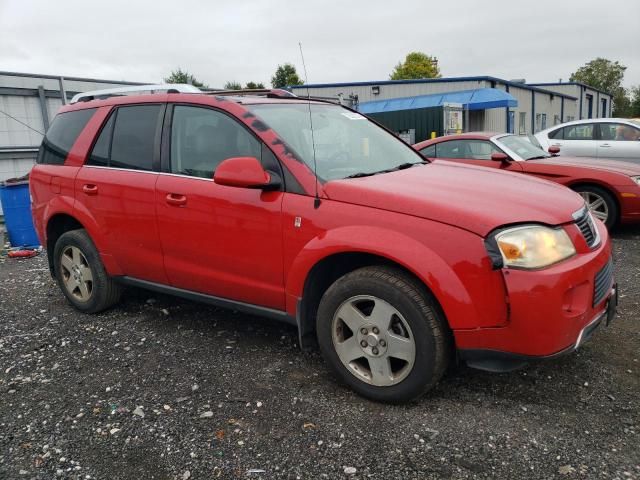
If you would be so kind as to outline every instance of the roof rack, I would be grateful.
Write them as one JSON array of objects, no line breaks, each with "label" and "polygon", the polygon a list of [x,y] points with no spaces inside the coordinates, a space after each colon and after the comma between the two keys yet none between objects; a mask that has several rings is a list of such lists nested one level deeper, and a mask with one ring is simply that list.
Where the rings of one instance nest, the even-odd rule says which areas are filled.
[{"label": "roof rack", "polygon": [[270,98],[298,98],[295,94],[283,89],[245,89],[243,90],[230,90],[208,91],[203,93],[208,95],[221,96],[264,96]]},{"label": "roof rack", "polygon": [[72,99],[70,103],[84,102],[96,99],[103,99],[114,96],[121,96],[130,94],[151,93],[203,93],[200,89],[192,85],[186,84],[157,84],[153,85],[141,85],[122,87],[84,92],[75,95]]}]

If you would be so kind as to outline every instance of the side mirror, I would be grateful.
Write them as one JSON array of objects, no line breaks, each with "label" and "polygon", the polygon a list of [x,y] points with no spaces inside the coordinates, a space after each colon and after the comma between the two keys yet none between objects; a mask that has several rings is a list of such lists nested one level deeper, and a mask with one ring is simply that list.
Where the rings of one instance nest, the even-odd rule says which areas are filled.
[{"label": "side mirror", "polygon": [[548,152],[553,155],[558,154],[560,151],[560,147],[556,146],[551,146],[548,148]]},{"label": "side mirror", "polygon": [[510,161],[509,156],[502,152],[495,152],[491,154],[491,160],[493,161],[502,162],[506,162]]},{"label": "side mirror", "polygon": [[258,159],[254,157],[234,157],[223,160],[214,172],[214,180],[216,184],[234,187],[260,189],[276,189],[280,187],[281,181],[276,174],[265,171]]}]

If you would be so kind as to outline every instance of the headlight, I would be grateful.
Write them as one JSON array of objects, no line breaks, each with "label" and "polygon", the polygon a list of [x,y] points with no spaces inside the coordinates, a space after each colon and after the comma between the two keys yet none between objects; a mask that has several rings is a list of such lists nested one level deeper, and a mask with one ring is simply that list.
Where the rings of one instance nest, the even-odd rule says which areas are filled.
[{"label": "headlight", "polygon": [[631,179],[637,183],[639,186],[640,184],[640,176],[632,176]]},{"label": "headlight", "polygon": [[529,225],[509,229],[496,234],[495,239],[503,259],[504,266],[531,269],[540,268],[551,265],[574,255],[577,251],[563,228],[551,228],[539,225]]}]

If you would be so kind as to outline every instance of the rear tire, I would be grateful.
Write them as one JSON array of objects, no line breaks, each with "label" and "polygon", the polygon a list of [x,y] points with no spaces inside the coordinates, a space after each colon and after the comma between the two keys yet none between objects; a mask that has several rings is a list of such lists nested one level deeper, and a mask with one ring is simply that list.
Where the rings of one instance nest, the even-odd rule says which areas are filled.
[{"label": "rear tire", "polygon": [[617,224],[619,217],[619,209],[616,201],[613,195],[605,189],[594,185],[583,185],[572,189],[581,195],[594,216],[602,221],[609,230]]},{"label": "rear tire", "polygon": [[358,393],[372,400],[391,403],[401,403],[417,398],[429,390],[440,380],[448,365],[450,357],[449,329],[435,301],[415,279],[399,269],[384,266],[363,267],[345,275],[336,281],[325,293],[320,302],[316,324],[318,341],[323,356],[336,375]]},{"label": "rear tire", "polygon": [[86,231],[81,229],[66,232],[60,236],[54,247],[54,261],[55,277],[60,288],[71,304],[78,310],[88,313],[96,313],[111,307],[119,301],[123,288],[108,276],[100,259],[99,253]]}]

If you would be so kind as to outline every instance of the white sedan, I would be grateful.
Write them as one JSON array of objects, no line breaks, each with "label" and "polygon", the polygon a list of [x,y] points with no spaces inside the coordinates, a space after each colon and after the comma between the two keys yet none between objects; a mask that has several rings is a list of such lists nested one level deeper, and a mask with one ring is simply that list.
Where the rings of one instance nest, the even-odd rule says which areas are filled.
[{"label": "white sedan", "polygon": [[640,163],[640,121],[636,119],[632,120],[615,118],[602,118],[580,120],[564,123],[539,132],[535,134],[536,139],[545,150],[553,146],[559,147],[563,155],[583,157],[602,157],[610,159],[620,159]]}]

